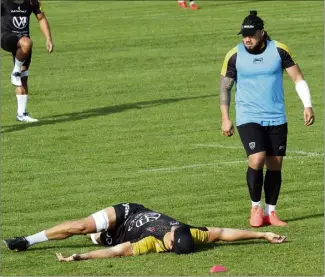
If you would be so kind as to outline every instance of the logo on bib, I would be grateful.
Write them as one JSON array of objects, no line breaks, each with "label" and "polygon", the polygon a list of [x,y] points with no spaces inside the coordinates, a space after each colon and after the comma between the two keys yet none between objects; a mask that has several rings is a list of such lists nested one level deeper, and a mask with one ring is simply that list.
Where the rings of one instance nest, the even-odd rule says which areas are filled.
[{"label": "logo on bib", "polygon": [[253,63],[254,64],[258,64],[263,62],[263,57],[259,58],[254,58]]}]

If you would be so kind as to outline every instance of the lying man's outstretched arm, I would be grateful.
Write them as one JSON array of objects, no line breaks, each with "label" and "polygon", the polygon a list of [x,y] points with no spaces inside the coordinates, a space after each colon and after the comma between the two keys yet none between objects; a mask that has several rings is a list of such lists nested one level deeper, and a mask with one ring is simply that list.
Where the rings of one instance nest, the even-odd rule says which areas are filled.
[{"label": "lying man's outstretched arm", "polygon": [[259,232],[244,230],[236,229],[224,228],[208,227],[208,242],[214,242],[219,240],[226,241],[246,240],[247,239],[264,239],[271,243],[280,243],[285,242],[287,238],[284,236],[278,235],[271,232]]},{"label": "lying man's outstretched arm", "polygon": [[68,257],[64,257],[61,253],[56,253],[56,255],[59,261],[69,262],[72,261],[76,261],[92,259],[109,258],[125,256],[132,256],[134,255],[131,244],[130,242],[125,242],[112,247],[94,251],[82,254],[74,254]]}]

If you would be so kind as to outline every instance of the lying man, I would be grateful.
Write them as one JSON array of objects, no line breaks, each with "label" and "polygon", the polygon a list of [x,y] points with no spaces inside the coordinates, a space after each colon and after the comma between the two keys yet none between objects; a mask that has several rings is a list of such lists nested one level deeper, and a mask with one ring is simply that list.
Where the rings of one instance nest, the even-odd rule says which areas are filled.
[{"label": "lying man", "polygon": [[24,237],[17,237],[4,240],[9,250],[24,251],[34,244],[51,240],[60,240],[68,238],[74,235],[88,234],[94,244],[100,244],[109,247],[103,249],[81,254],[74,254],[68,257],[64,257],[60,252],[56,254],[59,261],[76,261],[92,259],[117,257],[124,256],[134,256],[148,253],[165,252],[173,252],[177,254],[187,254],[195,251],[197,245],[215,242],[219,240],[226,241],[230,241],[250,239],[264,239],[271,243],[283,243],[287,238],[270,232],[255,232],[246,230],[212,227],[196,227],[185,224],[161,213],[153,211],[140,204],[130,203],[122,203],[99,211],[86,218],[73,221],[64,222],[53,227],[30,236]]}]

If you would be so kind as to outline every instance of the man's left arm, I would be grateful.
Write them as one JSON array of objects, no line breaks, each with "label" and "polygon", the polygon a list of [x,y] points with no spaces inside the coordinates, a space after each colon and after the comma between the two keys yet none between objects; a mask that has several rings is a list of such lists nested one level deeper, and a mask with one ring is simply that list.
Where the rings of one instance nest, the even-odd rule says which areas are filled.
[{"label": "man's left arm", "polygon": [[304,106],[304,125],[309,126],[314,123],[315,119],[312,107],[310,91],[307,83],[304,79],[303,74],[295,60],[295,59],[287,45],[276,41],[276,47],[282,62],[282,68],[285,69],[289,76],[295,84],[296,90]]},{"label": "man's left arm", "polygon": [[295,84],[296,91],[304,106],[304,125],[308,126],[312,125],[315,121],[315,118],[312,107],[311,96],[308,84],[307,83],[304,79],[303,73],[301,71],[298,65],[297,64],[292,66],[285,69],[289,76]]},{"label": "man's left arm", "polygon": [[52,39],[50,27],[49,23],[44,12],[42,12],[36,14],[36,17],[40,25],[41,32],[42,32],[46,40],[46,47],[49,53],[53,52],[54,46]]},{"label": "man's left arm", "polygon": [[225,228],[212,227],[208,227],[208,242],[214,242],[219,240],[224,241],[229,241],[227,242],[234,241],[252,239],[262,239],[266,240],[271,243],[280,243],[284,242],[287,238],[284,236],[278,235],[271,232],[258,232],[246,230],[237,229]]}]

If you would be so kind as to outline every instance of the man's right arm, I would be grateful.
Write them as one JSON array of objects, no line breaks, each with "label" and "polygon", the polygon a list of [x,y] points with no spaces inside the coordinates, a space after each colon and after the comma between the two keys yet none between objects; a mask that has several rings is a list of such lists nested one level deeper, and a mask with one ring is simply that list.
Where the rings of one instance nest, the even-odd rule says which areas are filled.
[{"label": "man's right arm", "polygon": [[110,258],[125,256],[132,256],[134,255],[131,243],[130,242],[126,242],[117,245],[113,247],[103,249],[89,252],[88,253],[80,254],[74,254],[70,256],[66,257],[65,257],[60,253],[56,253],[56,255],[59,261],[69,262],[73,261],[77,261],[93,259]]},{"label": "man's right arm", "polygon": [[[92,259],[109,258],[125,256],[135,256],[150,253],[164,252],[167,251],[162,241],[152,236],[148,236],[146,237],[134,242],[127,242],[119,244],[113,247],[103,249],[82,254],[74,254],[68,257],[64,257],[61,253],[56,253],[57,257],[59,261],[64,261],[68,262],[72,261],[76,261]],[[101,242],[97,232],[94,237],[97,242]]]},{"label": "man's right arm", "polygon": [[234,134],[234,129],[233,124],[229,117],[229,109],[231,98],[231,91],[237,76],[236,62],[237,58],[237,46],[227,53],[226,57],[225,57],[221,71],[220,84],[220,107],[222,119],[222,134],[229,137]]},{"label": "man's right arm", "polygon": [[222,119],[229,119],[229,109],[231,97],[231,91],[234,83],[234,79],[230,77],[224,76],[221,75],[220,80],[220,107],[222,115]]}]

